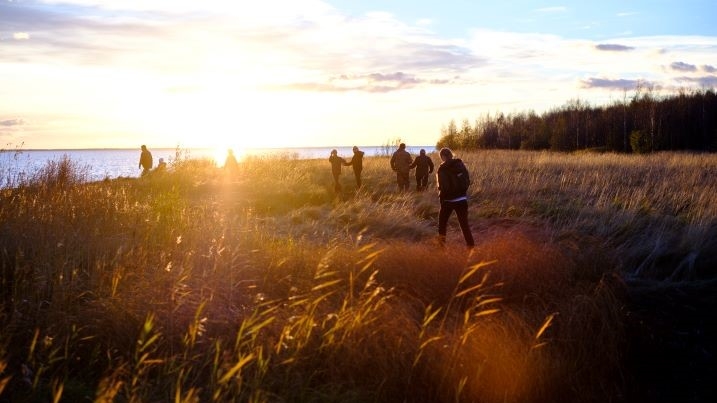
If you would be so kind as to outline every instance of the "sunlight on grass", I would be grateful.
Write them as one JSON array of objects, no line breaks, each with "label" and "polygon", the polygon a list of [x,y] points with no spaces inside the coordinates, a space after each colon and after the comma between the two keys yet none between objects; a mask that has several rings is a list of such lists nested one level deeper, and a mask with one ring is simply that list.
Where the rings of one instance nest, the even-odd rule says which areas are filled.
[{"label": "sunlight on grass", "polygon": [[478,243],[473,251],[465,251],[456,222],[450,222],[448,245],[441,249],[435,241],[438,205],[433,187],[424,193],[397,193],[387,157],[367,157],[363,189],[356,190],[347,176],[342,194],[334,194],[328,163],[323,160],[245,158],[233,174],[208,161],[180,160],[167,171],[142,178],[87,183],[71,161],[50,164],[37,179],[0,190],[2,297],[0,348],[0,395],[12,401],[217,401],[460,401],[503,402],[608,400],[625,390],[622,358],[625,353],[624,277],[698,279],[710,274],[717,201],[717,159],[710,155],[664,154],[635,156],[558,154],[496,151],[462,154],[472,174],[470,219]]}]

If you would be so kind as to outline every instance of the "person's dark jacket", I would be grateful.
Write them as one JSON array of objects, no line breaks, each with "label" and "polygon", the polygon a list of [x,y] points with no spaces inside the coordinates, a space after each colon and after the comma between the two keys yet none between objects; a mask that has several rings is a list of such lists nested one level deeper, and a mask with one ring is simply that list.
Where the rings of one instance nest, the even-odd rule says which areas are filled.
[{"label": "person's dark jacket", "polygon": [[409,169],[416,168],[415,175],[417,177],[422,177],[432,173],[434,169],[434,165],[431,159],[428,155],[422,154],[424,155],[418,155],[410,166]]},{"label": "person's dark jacket", "polygon": [[449,176],[450,175],[456,175],[461,172],[465,177],[469,185],[470,183],[470,179],[468,171],[465,165],[461,159],[455,158],[444,162],[437,168],[437,182],[439,193],[439,199],[442,201],[455,199],[468,196],[467,195],[466,191],[454,188],[449,185],[453,182]]},{"label": "person's dark jacket", "polygon": [[151,169],[153,165],[153,158],[151,152],[145,149],[141,153],[139,163],[139,167],[140,167],[147,171]]},{"label": "person's dark jacket", "polygon": [[394,152],[390,160],[390,164],[392,169],[397,172],[401,173],[408,174],[410,170],[410,166],[412,162],[412,159],[409,153],[404,149],[399,149]]},{"label": "person's dark jacket", "polygon": [[336,155],[331,155],[329,159],[330,162],[332,167],[332,174],[335,176],[339,176],[341,172],[341,167],[346,164],[346,162],[343,158]]},{"label": "person's dark jacket", "polygon": [[345,165],[350,165],[352,166],[354,171],[356,172],[360,172],[362,171],[363,163],[364,151],[354,151],[354,153],[352,159]]}]

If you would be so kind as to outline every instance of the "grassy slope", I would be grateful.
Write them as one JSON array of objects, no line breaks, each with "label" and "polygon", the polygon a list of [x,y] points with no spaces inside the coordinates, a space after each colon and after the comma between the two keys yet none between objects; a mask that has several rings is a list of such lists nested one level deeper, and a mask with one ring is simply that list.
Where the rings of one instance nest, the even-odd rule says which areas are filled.
[{"label": "grassy slope", "polygon": [[0,399],[34,402],[53,395],[70,401],[113,398],[117,400],[364,401],[619,401],[685,397],[693,402],[712,397],[707,381],[714,367],[714,321],[701,315],[715,307],[714,260],[717,255],[717,157],[713,155],[661,154],[647,156],[581,155],[496,151],[462,154],[473,176],[470,215],[478,246],[468,255],[453,217],[446,250],[433,243],[438,208],[434,192],[398,194],[386,157],[366,159],[363,190],[355,191],[348,169],[343,177],[345,193],[333,196],[328,161],[256,160],[244,162],[233,178],[200,161],[182,162],[163,175],[79,185],[71,173],[50,165],[45,175],[21,188],[3,191],[0,216],[3,309],[2,313]]}]

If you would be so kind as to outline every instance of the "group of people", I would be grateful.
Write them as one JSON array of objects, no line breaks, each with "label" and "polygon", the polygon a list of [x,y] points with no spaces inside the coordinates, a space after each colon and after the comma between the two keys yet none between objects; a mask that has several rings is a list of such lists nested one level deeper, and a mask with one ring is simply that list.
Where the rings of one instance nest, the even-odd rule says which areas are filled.
[{"label": "group of people", "polygon": [[[142,169],[141,175],[144,176],[152,172],[153,164],[153,157],[151,152],[147,149],[146,145],[141,145],[141,152],[138,167]],[[157,168],[156,166],[155,171],[162,171],[166,169],[166,163],[163,158],[159,158]]]},{"label": "group of people", "polygon": [[[475,244],[468,221],[468,201],[467,192],[470,181],[469,172],[461,159],[455,158],[453,152],[448,148],[442,148],[439,152],[441,163],[436,172],[437,187],[440,203],[438,229],[440,243],[444,245],[446,237],[448,220],[455,210],[467,247],[473,248]],[[424,149],[420,150],[419,155],[414,159],[406,149],[405,143],[401,143],[396,151],[391,155],[390,164],[392,169],[396,174],[399,192],[409,190],[410,182],[410,171],[415,168],[416,190],[423,191],[427,189],[429,176],[434,170],[433,162]],[[352,166],[357,188],[361,188],[361,174],[363,167],[364,152],[354,145],[352,159],[348,162],[343,158],[338,156],[337,150],[333,149],[330,154],[329,161],[331,165],[334,182],[334,188],[337,193],[341,191],[340,175],[342,166]]]},{"label": "group of people", "polygon": [[[469,172],[461,159],[455,158],[452,151],[448,148],[443,148],[438,152],[442,162],[436,171],[437,188],[440,204],[438,223],[439,242],[444,245],[446,236],[448,220],[455,210],[467,247],[473,248],[474,241],[468,221],[468,203],[467,190],[470,183]],[[410,180],[410,170],[415,168],[416,190],[423,191],[427,189],[429,176],[434,170],[434,164],[424,149],[420,150],[419,155],[414,159],[406,149],[405,143],[401,143],[398,149],[391,156],[390,163],[392,170],[396,172],[399,191],[408,191]],[[334,181],[334,188],[337,193],[341,191],[340,175],[342,166],[352,166],[357,188],[361,188],[362,184],[361,180],[364,152],[354,145],[353,155],[350,161],[338,156],[337,150],[333,149],[330,154],[329,160],[331,164]],[[146,145],[142,145],[138,167],[142,169],[142,176],[146,175],[152,171],[153,159],[151,152],[147,149]],[[230,148],[225,163],[225,168],[231,170],[237,170],[237,160]],[[161,157],[156,170],[163,170],[167,165]]]}]

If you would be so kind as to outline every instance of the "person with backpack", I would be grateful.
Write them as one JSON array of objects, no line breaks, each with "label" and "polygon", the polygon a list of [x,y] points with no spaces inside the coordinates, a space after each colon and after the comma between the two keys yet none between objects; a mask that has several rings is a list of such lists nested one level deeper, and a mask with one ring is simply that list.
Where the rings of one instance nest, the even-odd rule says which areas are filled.
[{"label": "person with backpack", "polygon": [[430,157],[426,153],[425,149],[421,149],[418,156],[414,159],[413,163],[409,167],[410,169],[415,168],[416,190],[420,192],[427,189],[429,175],[434,171],[434,165]]},{"label": "person with backpack", "polygon": [[448,219],[454,210],[455,212],[467,246],[472,249],[475,244],[468,221],[468,202],[467,191],[470,184],[470,180],[468,171],[462,160],[458,158],[454,158],[453,152],[448,148],[442,148],[439,153],[442,163],[438,168],[436,174],[440,205],[438,223],[439,242],[444,246],[446,236]]}]

